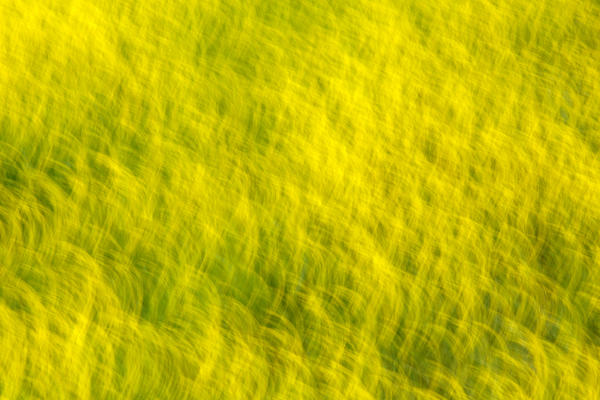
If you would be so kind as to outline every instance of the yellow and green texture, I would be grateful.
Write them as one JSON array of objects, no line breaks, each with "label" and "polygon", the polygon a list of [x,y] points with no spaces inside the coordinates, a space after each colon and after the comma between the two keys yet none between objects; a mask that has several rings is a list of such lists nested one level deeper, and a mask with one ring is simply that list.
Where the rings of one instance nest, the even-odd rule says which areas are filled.
[{"label": "yellow and green texture", "polygon": [[0,399],[600,399],[600,3],[596,0],[221,0],[1,0],[0,5]]}]

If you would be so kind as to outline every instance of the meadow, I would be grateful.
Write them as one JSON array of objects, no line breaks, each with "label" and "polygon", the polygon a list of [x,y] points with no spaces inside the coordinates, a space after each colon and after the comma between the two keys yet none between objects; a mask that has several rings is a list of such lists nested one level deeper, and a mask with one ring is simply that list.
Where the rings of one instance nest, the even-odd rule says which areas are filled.
[{"label": "meadow", "polygon": [[600,4],[599,0],[246,0],[6,0],[0,2],[0,399],[596,399],[600,399]]}]

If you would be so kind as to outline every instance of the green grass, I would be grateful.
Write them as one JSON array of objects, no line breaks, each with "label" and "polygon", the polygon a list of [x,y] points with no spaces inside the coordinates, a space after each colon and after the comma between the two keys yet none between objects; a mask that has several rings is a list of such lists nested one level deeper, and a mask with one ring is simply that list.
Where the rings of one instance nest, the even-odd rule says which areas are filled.
[{"label": "green grass", "polygon": [[600,392],[600,2],[589,0],[329,1],[325,0],[163,1],[14,0],[0,6],[0,399],[599,399]]}]

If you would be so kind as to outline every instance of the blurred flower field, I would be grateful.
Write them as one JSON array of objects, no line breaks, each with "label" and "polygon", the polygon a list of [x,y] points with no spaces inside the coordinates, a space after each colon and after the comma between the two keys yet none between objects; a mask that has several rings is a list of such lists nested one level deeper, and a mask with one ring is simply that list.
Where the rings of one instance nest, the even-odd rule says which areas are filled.
[{"label": "blurred flower field", "polygon": [[421,0],[137,0],[13,0],[0,2],[0,399],[600,399],[600,2],[596,0]]}]

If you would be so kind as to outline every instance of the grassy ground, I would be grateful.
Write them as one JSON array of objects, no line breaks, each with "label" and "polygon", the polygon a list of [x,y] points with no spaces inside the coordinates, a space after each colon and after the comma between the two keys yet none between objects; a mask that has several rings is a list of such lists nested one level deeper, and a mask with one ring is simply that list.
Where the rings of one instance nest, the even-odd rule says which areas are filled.
[{"label": "grassy ground", "polygon": [[147,1],[17,0],[0,2],[0,398],[11,399],[600,399],[600,2],[591,0],[338,1],[334,0],[153,0]]}]

